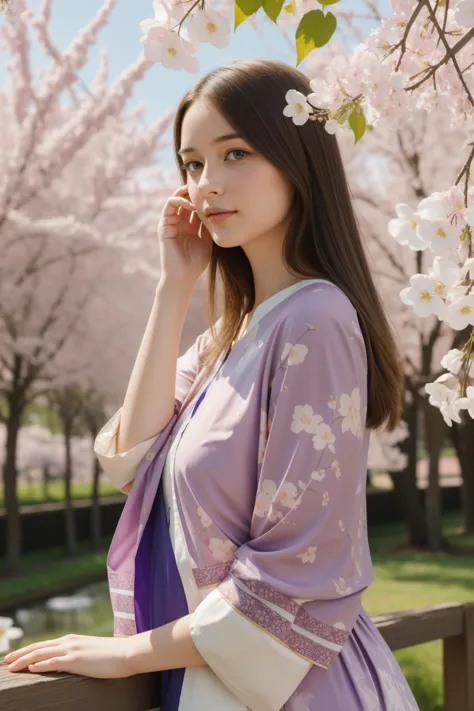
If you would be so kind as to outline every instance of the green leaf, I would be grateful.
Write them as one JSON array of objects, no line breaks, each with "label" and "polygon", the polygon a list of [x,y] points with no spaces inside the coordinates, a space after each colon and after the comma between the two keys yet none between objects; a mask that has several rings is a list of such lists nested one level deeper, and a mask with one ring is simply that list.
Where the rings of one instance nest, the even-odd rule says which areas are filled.
[{"label": "green leaf", "polygon": [[262,5],[265,12],[270,19],[275,23],[276,23],[278,17],[282,9],[283,4],[284,0],[264,0]]},{"label": "green leaf", "polygon": [[287,12],[288,13],[293,13],[295,10],[295,5],[294,0],[293,0],[284,6],[283,10]]},{"label": "green leaf", "polygon": [[305,58],[307,54],[317,47],[321,47],[327,44],[334,33],[337,26],[337,21],[335,16],[330,12],[324,14],[322,10],[314,10],[305,14],[302,18],[296,31],[297,65]]},{"label": "green leaf", "polygon": [[256,12],[262,5],[262,0],[235,0],[235,4],[234,13],[235,22],[234,29],[237,29],[238,26]]},{"label": "green leaf", "polygon": [[341,0],[318,0],[321,5],[325,6],[332,5],[340,1]]},{"label": "green leaf", "polygon": [[349,117],[348,122],[354,134],[356,144],[363,136],[365,132],[366,126],[366,121],[365,117],[363,113],[359,113],[354,109]]}]

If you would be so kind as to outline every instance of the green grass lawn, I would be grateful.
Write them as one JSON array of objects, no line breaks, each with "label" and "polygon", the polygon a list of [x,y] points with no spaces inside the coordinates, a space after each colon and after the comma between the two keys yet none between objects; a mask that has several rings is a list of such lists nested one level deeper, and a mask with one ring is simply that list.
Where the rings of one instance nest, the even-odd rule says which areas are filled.
[{"label": "green grass lawn", "polygon": [[91,553],[87,542],[82,542],[78,544],[79,553],[71,565],[70,559],[64,557],[64,549],[58,548],[38,551],[26,554],[22,558],[20,569],[15,577],[4,577],[4,563],[0,560],[0,604],[11,604],[13,608],[17,599],[26,594],[44,589],[46,598],[49,590],[55,586],[63,584],[68,586],[76,580],[79,587],[84,578],[103,573],[104,580],[106,576],[106,559],[110,538],[108,537],[102,540],[101,550]]},{"label": "green grass lawn", "polygon": [[[400,541],[400,527],[395,525],[371,530],[370,538],[375,574],[374,582],[364,594],[362,603],[370,614],[427,606],[447,602],[463,602],[474,601],[474,555],[458,556],[414,552],[384,553]],[[442,642],[438,641],[398,651],[395,654],[413,690],[422,711],[443,711],[442,682]],[[461,521],[459,517],[451,515],[444,518],[445,530],[450,540],[460,546],[474,548],[474,537],[459,536],[458,531]]]},{"label": "green grass lawn", "polygon": [[[48,502],[56,502],[63,501],[65,496],[65,487],[63,481],[52,481],[48,486],[48,498],[44,497],[43,487],[41,483],[21,484],[18,488],[18,499],[21,505],[38,504]],[[92,493],[92,483],[73,482],[72,487],[72,497],[76,499],[86,498],[90,498]],[[107,480],[99,480],[99,492],[101,496],[116,495],[119,493]],[[0,507],[4,507],[4,495],[3,486],[0,485]]]}]

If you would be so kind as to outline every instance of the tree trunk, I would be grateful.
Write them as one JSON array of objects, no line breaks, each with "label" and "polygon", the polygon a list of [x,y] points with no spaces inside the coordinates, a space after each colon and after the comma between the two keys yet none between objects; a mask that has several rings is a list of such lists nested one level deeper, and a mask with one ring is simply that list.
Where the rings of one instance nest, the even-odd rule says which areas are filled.
[{"label": "tree trunk", "polygon": [[64,421],[65,453],[66,457],[65,466],[65,507],[64,511],[65,515],[65,523],[66,545],[68,557],[77,555],[77,546],[74,510],[72,503],[71,489],[72,477],[72,465],[71,442],[72,429],[71,422],[65,419]]},{"label": "tree trunk", "polygon": [[456,451],[459,461],[462,474],[462,490],[464,525],[465,532],[470,534],[474,533],[474,420],[469,417],[460,425],[455,422],[450,430],[450,437]]},{"label": "tree trunk", "polygon": [[431,406],[427,400],[424,404],[426,443],[429,461],[428,481],[425,498],[425,516],[429,549],[434,551],[443,549],[442,518],[442,504],[439,471],[439,463],[445,435],[445,424],[439,409]]},{"label": "tree trunk", "polygon": [[[92,491],[91,522],[91,541],[93,550],[99,550],[101,543],[101,515],[99,499],[99,481],[101,469],[99,461],[94,454],[93,485]],[[95,441],[95,436],[92,440]]]},{"label": "tree trunk", "polygon": [[43,497],[45,501],[49,501],[50,492],[49,491],[49,482],[50,478],[49,467],[47,464],[42,467],[42,479]]},{"label": "tree trunk", "polygon": [[16,460],[18,436],[21,425],[21,417],[22,409],[19,398],[13,394],[9,399],[9,411],[6,423],[6,448],[3,472],[4,495],[6,514],[6,548],[5,571],[8,575],[12,575],[18,570],[21,553],[21,520],[17,492],[17,477]]},{"label": "tree trunk", "polygon": [[417,455],[418,433],[418,416],[419,408],[417,399],[414,395],[411,403],[405,405],[402,418],[407,424],[409,432],[408,438],[400,443],[399,448],[408,458],[406,470],[389,473],[394,488],[394,492],[403,515],[409,545],[423,548],[427,546],[427,529],[420,500],[417,482]]}]

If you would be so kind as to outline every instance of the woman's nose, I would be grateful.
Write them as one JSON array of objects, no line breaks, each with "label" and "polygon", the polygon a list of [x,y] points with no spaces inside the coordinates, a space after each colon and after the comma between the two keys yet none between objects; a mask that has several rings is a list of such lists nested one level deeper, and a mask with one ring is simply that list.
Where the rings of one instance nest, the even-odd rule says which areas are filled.
[{"label": "woman's nose", "polygon": [[208,169],[204,169],[201,175],[198,187],[198,189],[203,198],[210,194],[217,194],[221,195],[224,191],[224,187],[218,175],[214,173],[211,173]]}]

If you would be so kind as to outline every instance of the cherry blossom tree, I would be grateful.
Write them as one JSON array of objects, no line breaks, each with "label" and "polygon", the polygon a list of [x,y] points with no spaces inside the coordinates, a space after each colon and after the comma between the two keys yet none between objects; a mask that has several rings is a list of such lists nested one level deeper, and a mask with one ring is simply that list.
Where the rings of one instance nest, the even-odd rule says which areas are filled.
[{"label": "cherry blossom tree", "polygon": [[[2,45],[9,55],[6,85],[0,89],[0,119],[2,127],[0,158],[0,245],[3,253],[0,268],[0,397],[6,433],[3,473],[7,521],[7,565],[11,570],[17,565],[21,548],[18,506],[16,492],[16,458],[19,433],[26,406],[41,395],[75,383],[87,368],[82,345],[89,332],[90,306],[99,296],[108,268],[137,269],[155,278],[159,271],[156,227],[162,203],[171,190],[170,178],[155,162],[171,117],[169,113],[148,125],[144,123],[142,105],[129,110],[127,104],[135,85],[153,64],[142,56],[109,84],[107,57],[102,53],[95,78],[86,87],[78,75],[115,5],[115,0],[105,0],[95,15],[63,51],[57,48],[49,31],[53,0],[42,0],[37,15],[30,12],[25,0],[15,0],[15,13],[8,16],[0,29]],[[35,41],[50,62],[39,78],[35,78],[31,57],[31,41]]]},{"label": "cherry blossom tree", "polygon": [[[348,132],[339,136],[344,160],[348,171],[352,194],[366,241],[369,260],[387,310],[399,335],[404,354],[406,385],[404,420],[409,426],[409,436],[400,442],[400,448],[407,457],[407,466],[391,470],[389,454],[386,469],[390,472],[396,493],[406,520],[409,542],[418,546],[438,547],[443,544],[441,522],[441,495],[438,472],[441,448],[448,429],[436,409],[429,406],[424,386],[443,372],[442,354],[459,344],[462,335],[433,316],[422,321],[399,297],[400,290],[413,272],[428,266],[433,273],[445,269],[445,260],[429,253],[408,250],[389,235],[386,224],[391,220],[393,198],[412,204],[429,195],[435,185],[450,184],[456,174],[458,155],[467,138],[467,126],[448,132],[444,130],[448,117],[440,106],[429,114],[420,112],[408,123],[394,130],[384,122],[379,124],[355,145]],[[416,477],[419,421],[423,427],[423,443],[428,445],[429,471],[426,518],[419,502]],[[313,53],[307,60],[307,72],[310,77],[328,76],[327,66],[338,56],[341,63],[347,61],[348,53],[344,46],[333,43],[325,55]],[[466,530],[470,530],[474,505],[472,468],[463,467],[466,506],[465,519]],[[387,433],[380,432],[376,436],[386,442]],[[381,452],[376,439],[374,443],[375,451]]]},{"label": "cherry blossom tree", "polygon": [[[327,132],[341,136],[351,132],[356,143],[365,135],[367,125],[374,127],[383,122],[392,127],[408,122],[421,110],[444,107],[448,118],[447,130],[472,130],[474,109],[472,46],[474,35],[474,0],[455,0],[451,3],[433,3],[429,0],[392,0],[392,16],[380,18],[380,25],[357,45],[349,58],[339,55],[334,57],[325,74],[311,80],[311,92],[307,97],[294,89],[287,92],[282,112],[297,125],[303,125],[307,120],[322,121]],[[455,330],[469,333],[456,348],[449,350],[442,364],[446,371],[432,383],[425,384],[430,404],[440,409],[446,424],[461,423],[461,410],[474,419],[474,389],[472,371],[474,356],[474,267],[473,245],[474,211],[471,167],[474,156],[474,146],[468,139],[464,147],[465,161],[459,167],[453,183],[421,199],[415,207],[400,202],[388,228],[392,237],[414,251],[430,250],[436,257],[445,257],[443,269],[410,275],[410,285],[401,290],[400,296],[419,318],[434,316]],[[262,10],[271,21],[295,22],[295,48],[298,65],[314,50],[327,45],[335,33],[338,22],[333,10],[338,0],[292,0],[286,4],[280,0],[236,0],[234,5],[216,0],[154,0],[154,17],[141,23],[145,56],[171,69],[183,68],[195,73],[199,68],[196,53],[201,42],[210,42],[219,47],[226,46],[232,13],[235,28]]]},{"label": "cherry blossom tree", "polygon": [[[443,545],[441,519],[441,493],[438,473],[441,450],[449,429],[438,410],[430,406],[424,386],[443,372],[441,360],[443,353],[459,344],[461,334],[434,316],[421,320],[399,297],[400,288],[413,272],[426,268],[431,273],[442,273],[446,268],[446,259],[427,252],[408,250],[391,238],[386,229],[393,198],[410,204],[430,194],[434,185],[448,183],[456,173],[456,157],[466,138],[462,131],[445,132],[446,114],[440,107],[429,114],[419,115],[409,124],[394,131],[382,124],[368,134],[364,141],[348,150],[346,159],[352,191],[375,277],[388,312],[398,333],[404,356],[406,393],[404,419],[409,425],[409,436],[402,446],[403,451],[410,454],[405,472],[392,474],[393,484],[405,511],[412,543],[437,548]],[[416,476],[418,427],[420,421],[423,427],[423,439],[429,455],[429,476],[424,517],[418,501]],[[471,471],[466,471],[463,479],[467,490],[472,484]],[[469,515],[465,526],[469,529]]]}]

